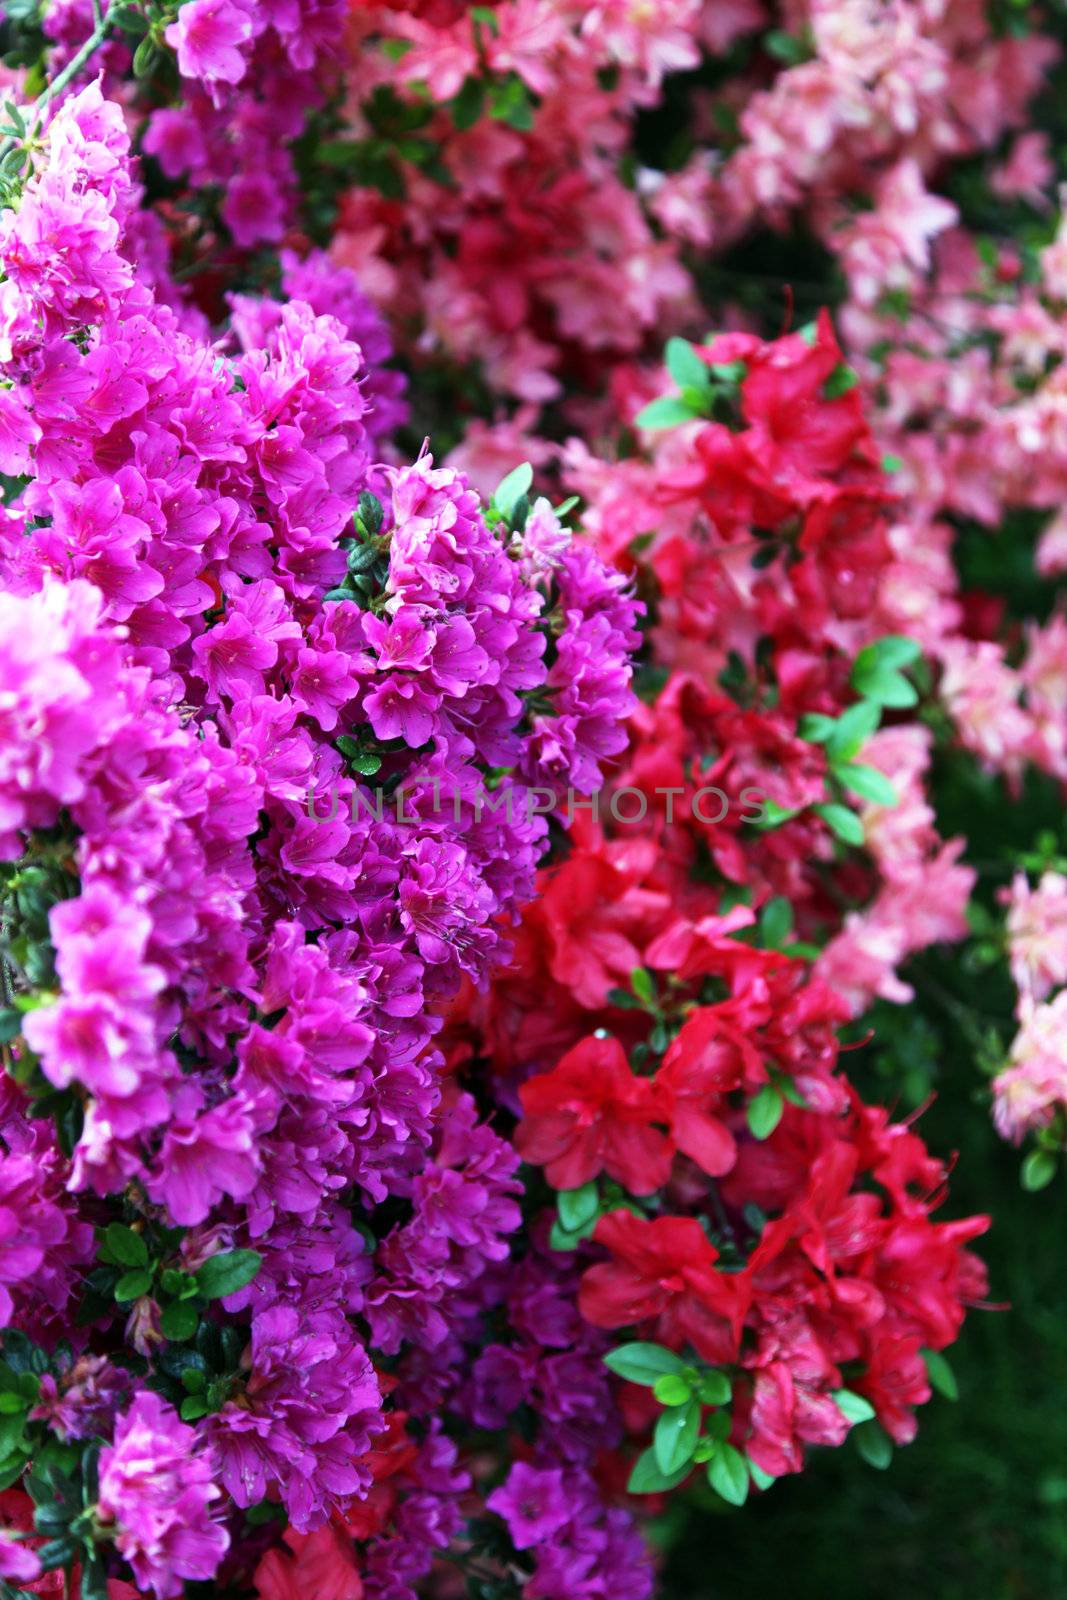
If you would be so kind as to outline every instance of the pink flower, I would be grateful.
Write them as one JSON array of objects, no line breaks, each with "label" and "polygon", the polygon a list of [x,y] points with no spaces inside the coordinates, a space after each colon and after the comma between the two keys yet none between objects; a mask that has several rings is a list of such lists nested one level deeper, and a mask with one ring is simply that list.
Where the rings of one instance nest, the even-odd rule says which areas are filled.
[{"label": "pink flower", "polygon": [[1067,876],[1050,871],[1043,874],[1036,888],[1032,889],[1025,875],[1017,872],[1010,890],[1007,924],[1012,974],[1022,1000],[1045,1000],[1052,990],[1067,985]]},{"label": "pink flower", "polygon": [[1046,1126],[1056,1111],[1067,1104],[1067,989],[1062,989],[1053,1001],[1038,1005],[1024,1004],[1022,1025],[1011,1049],[1011,1065],[994,1080],[994,1122],[1000,1134],[1018,1144],[1029,1130]]},{"label": "pink flower", "polygon": [[9,1580],[13,1584],[32,1581],[39,1576],[41,1569],[39,1559],[31,1550],[10,1535],[6,1530],[0,1529],[0,1579]]},{"label": "pink flower", "polygon": [[202,79],[210,84],[216,80],[236,84],[244,75],[248,61],[240,48],[253,36],[254,28],[250,15],[237,0],[188,0],[180,9],[177,19],[165,29],[165,40],[177,50],[179,70],[184,77]]},{"label": "pink flower", "polygon": [[211,1458],[197,1446],[197,1436],[157,1394],[147,1391],[140,1393],[117,1423],[113,1444],[101,1451],[98,1515],[102,1523],[115,1525],[115,1545],[132,1567],[139,1585],[151,1589],[158,1600],[169,1600],[183,1593],[183,1580],[211,1580],[229,1545],[229,1535],[211,1514],[212,1503],[221,1498],[221,1491],[212,1481]]},{"label": "pink flower", "polygon": [[193,1227],[204,1220],[225,1194],[239,1200],[247,1198],[255,1187],[261,1163],[256,1144],[257,1121],[251,1101],[238,1094],[207,1111],[197,1110],[198,1091],[192,1086],[184,1086],[174,1097],[173,1119],[169,1124],[159,1155],[156,1174],[147,1182],[151,1196],[167,1206],[175,1224]]}]

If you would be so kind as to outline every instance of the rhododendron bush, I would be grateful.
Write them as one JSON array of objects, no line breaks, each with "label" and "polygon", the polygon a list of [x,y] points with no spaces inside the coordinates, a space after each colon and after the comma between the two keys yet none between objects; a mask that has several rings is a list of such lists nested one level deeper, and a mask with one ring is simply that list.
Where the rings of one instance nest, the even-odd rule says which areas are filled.
[{"label": "rhododendron bush", "polygon": [[[817,1481],[837,1459],[891,1471],[934,1395],[958,1397],[947,1350],[999,1286],[977,1242],[1000,1207],[985,1165],[954,1173],[954,1149],[991,1118],[1030,1192],[1053,1183],[1067,1142],[1067,628],[1055,587],[1067,564],[1063,403],[1067,235],[1056,208],[1062,18],[1005,0],[662,0],[661,4],[423,0],[14,0],[0,7],[0,476],[0,1598],[298,1600],[668,1600],[691,1593],[665,1553],[775,1519],[779,1481]],[[968,1079],[927,1140],[918,1121],[956,1053]]]}]

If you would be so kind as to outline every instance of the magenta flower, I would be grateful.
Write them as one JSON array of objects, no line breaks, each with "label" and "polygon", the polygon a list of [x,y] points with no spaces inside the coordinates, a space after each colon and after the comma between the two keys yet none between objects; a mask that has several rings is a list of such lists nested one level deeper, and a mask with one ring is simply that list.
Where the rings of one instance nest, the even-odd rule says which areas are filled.
[{"label": "magenta flower", "polygon": [[218,80],[232,84],[239,82],[246,72],[247,60],[240,47],[252,37],[254,30],[252,18],[239,0],[189,0],[178,13],[177,20],[165,29],[165,39],[177,50],[179,70],[184,77],[202,79],[209,83]]},{"label": "magenta flower", "polygon": [[230,1544],[227,1532],[212,1516],[211,1505],[222,1493],[213,1482],[210,1456],[197,1447],[197,1436],[157,1394],[143,1390],[117,1424],[113,1443],[101,1452],[98,1515],[103,1523],[114,1525],[116,1546],[132,1567],[139,1585],[152,1590],[158,1600],[171,1600],[182,1593],[184,1580],[210,1580]]},{"label": "magenta flower", "polygon": [[370,1484],[369,1454],[373,1434],[382,1428],[380,1391],[371,1363],[344,1316],[334,1309],[309,1313],[279,1304],[254,1316],[248,1378],[241,1398],[227,1403],[209,1425],[220,1463],[222,1481],[239,1507],[254,1505],[276,1486],[294,1526],[304,1532],[325,1522],[333,1497],[364,1496]]},{"label": "magenta flower", "polygon": [[39,1560],[33,1551],[8,1534],[6,1530],[0,1529],[0,1579],[9,1580],[13,1583],[30,1582],[40,1575],[41,1569]]},{"label": "magenta flower", "polygon": [[487,1497],[486,1506],[505,1520],[513,1543],[517,1549],[527,1549],[549,1539],[569,1522],[572,1508],[564,1491],[563,1473],[561,1469],[537,1469],[518,1461],[513,1465],[504,1484]]}]

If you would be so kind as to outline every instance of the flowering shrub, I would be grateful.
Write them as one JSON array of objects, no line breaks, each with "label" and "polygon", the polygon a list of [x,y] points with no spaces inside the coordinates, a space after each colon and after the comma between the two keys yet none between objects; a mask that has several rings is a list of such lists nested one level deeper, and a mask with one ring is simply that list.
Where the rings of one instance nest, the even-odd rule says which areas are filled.
[{"label": "flowering shrub", "polygon": [[[1067,778],[1067,627],[1042,584],[1062,573],[1064,228],[1051,202],[1057,155],[1029,109],[1060,57],[1054,23],[1011,6],[675,0],[662,4],[423,0],[19,0],[0,14],[0,362],[0,1597],[314,1600],[668,1600],[657,1553],[672,1526],[743,1503],[847,1444],[878,1469],[915,1436],[921,1406],[957,1389],[945,1352],[988,1287],[974,1244],[990,1218],[944,1213],[952,1156],[927,1149],[911,1118],[937,1071],[892,1045],[926,1003],[926,961],[955,963],[940,997],[991,1080],[992,1115],[1033,1189],[1052,1181],[1067,1141],[1067,844],[1057,822],[984,862],[959,792],[1055,795]],[[965,984],[1011,974],[1015,1010],[987,1026]],[[871,1082],[868,1020],[888,1041]]]}]

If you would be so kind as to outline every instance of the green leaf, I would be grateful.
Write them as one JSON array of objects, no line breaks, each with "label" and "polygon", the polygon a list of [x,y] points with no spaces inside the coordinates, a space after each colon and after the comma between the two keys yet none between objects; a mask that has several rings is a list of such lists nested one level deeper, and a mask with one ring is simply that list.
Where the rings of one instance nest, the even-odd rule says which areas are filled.
[{"label": "green leaf", "polygon": [[767,902],[760,912],[759,927],[765,947],[769,949],[781,949],[788,939],[793,926],[793,910],[790,902],[785,896],[776,896]]},{"label": "green leaf", "polygon": [[148,1293],[152,1282],[151,1271],[139,1267],[122,1275],[114,1287],[114,1299],[121,1304],[134,1300]]},{"label": "green leaf", "polygon": [[19,138],[25,137],[26,131],[26,124],[21,109],[14,100],[7,100],[4,104],[3,110],[9,118],[13,135]]},{"label": "green leaf", "polygon": [[649,972],[643,966],[632,969],[631,976],[631,983],[634,994],[646,1005],[651,1006],[656,1004],[653,980]]},{"label": "green leaf", "polygon": [[[777,1075],[775,1082],[780,1092],[788,1102],[801,1108],[808,1108],[808,1103],[804,1095],[793,1079],[783,1075]],[[821,953],[816,948],[814,956],[805,956],[804,959],[814,959]],[[790,951],[796,947],[789,947]]]},{"label": "green leaf", "polygon": [[767,1491],[776,1481],[775,1477],[765,1471],[749,1458],[748,1467],[752,1480],[760,1490]]},{"label": "green leaf", "polygon": [[669,374],[680,389],[691,388],[700,393],[710,394],[711,380],[708,366],[691,343],[684,339],[675,337],[668,340],[665,350],[665,361]]},{"label": "green leaf", "polygon": [[262,1257],[258,1252],[249,1250],[237,1250],[214,1255],[204,1262],[195,1275],[199,1292],[208,1300],[226,1297],[235,1293],[253,1281],[262,1264]]},{"label": "green leaf", "polygon": [[464,131],[470,128],[480,119],[485,107],[486,94],[484,81],[469,75],[459,92],[451,101],[449,107],[453,123],[457,130]]},{"label": "green leaf", "polygon": [[27,1457],[21,1451],[11,1456],[0,1458],[0,1492],[9,1488],[21,1478],[26,1467]]},{"label": "green leaf", "polygon": [[166,1339],[177,1342],[182,1342],[191,1338],[196,1332],[199,1321],[199,1317],[196,1307],[187,1301],[176,1301],[167,1306],[162,1313],[160,1321],[161,1331]]},{"label": "green leaf", "polygon": [[557,1219],[552,1225],[549,1238],[550,1247],[554,1250],[562,1252],[570,1252],[575,1250],[588,1235],[588,1230],[584,1229],[573,1232],[566,1231]]},{"label": "green leaf", "polygon": [[670,1474],[679,1470],[691,1461],[699,1433],[701,1412],[700,1403],[693,1398],[684,1404],[669,1408],[662,1413],[655,1426],[653,1444],[657,1463],[663,1473]]},{"label": "green leaf", "polygon": [[746,377],[748,368],[746,362],[742,360],[737,360],[732,362],[710,364],[707,369],[714,380],[722,384],[733,386],[739,383]]},{"label": "green leaf", "polygon": [[843,805],[831,802],[817,804],[812,808],[822,819],[833,834],[846,845],[858,847],[863,845],[865,836],[862,822],[855,812]]},{"label": "green leaf", "polygon": [[653,1387],[653,1395],[661,1405],[676,1407],[684,1404],[692,1397],[692,1389],[687,1379],[679,1374],[666,1374],[657,1379]]},{"label": "green leaf", "polygon": [[750,1131],[757,1140],[764,1140],[772,1134],[780,1121],[784,1108],[784,1099],[776,1084],[769,1083],[762,1086],[750,1102],[747,1109],[747,1121]]},{"label": "green leaf", "polygon": [[708,1448],[702,1451],[704,1461],[710,1460],[716,1444],[726,1442],[732,1429],[732,1416],[727,1409],[718,1409],[708,1414],[704,1421],[704,1434],[697,1449],[707,1444]]},{"label": "green leaf", "polygon": [[833,729],[824,741],[828,760],[832,763],[851,760],[878,728],[881,718],[881,711],[878,705],[870,701],[861,701],[847,708],[836,720]]},{"label": "green leaf", "polygon": [[368,777],[374,776],[380,771],[382,764],[382,756],[376,752],[362,748],[349,758],[349,768],[361,776]]},{"label": "green leaf", "polygon": [[595,1182],[590,1182],[576,1189],[560,1191],[557,1196],[557,1204],[560,1223],[565,1232],[572,1234],[577,1233],[595,1220],[599,1211],[599,1192]]},{"label": "green leaf", "polygon": [[147,34],[139,43],[133,57],[132,68],[134,76],[139,79],[148,77],[155,67],[160,58],[160,51],[155,41],[151,35]]},{"label": "green leaf", "polygon": [[888,452],[883,454],[881,464],[884,472],[891,475],[899,472],[903,469],[904,463],[903,459],[898,455]]},{"label": "green leaf", "polygon": [[210,1407],[207,1400],[199,1395],[185,1397],[180,1408],[180,1415],[183,1421],[194,1421],[208,1414]]},{"label": "green leaf", "polygon": [[762,41],[764,49],[777,60],[788,66],[794,66],[805,60],[808,53],[803,42],[785,30],[775,29],[765,34]]},{"label": "green leaf", "polygon": [[857,693],[877,704],[894,709],[906,709],[918,703],[918,694],[913,685],[896,670],[882,663],[861,667],[858,659],[853,669],[850,680]]},{"label": "green leaf", "polygon": [[122,1224],[116,1222],[108,1225],[104,1237],[113,1261],[128,1267],[147,1267],[149,1259],[147,1246],[142,1236]]},{"label": "green leaf", "polygon": [[698,1390],[700,1399],[706,1404],[720,1406],[727,1405],[732,1396],[732,1385],[728,1377],[722,1372],[711,1370],[702,1375]]},{"label": "green leaf", "polygon": [[876,768],[864,764],[844,763],[833,768],[834,775],[847,789],[876,804],[889,807],[899,804],[899,797],[895,788],[888,778]]},{"label": "green leaf", "polygon": [[850,1390],[843,1388],[833,1392],[833,1399],[847,1420],[854,1424],[860,1424],[874,1419],[876,1415],[874,1408],[866,1398]]},{"label": "green leaf", "polygon": [[753,825],[762,831],[766,831],[778,827],[795,817],[798,813],[799,808],[785,808],[770,798],[764,802],[762,815],[752,820]]},{"label": "green leaf", "polygon": [[21,1410],[13,1415],[0,1417],[0,1459],[4,1458],[18,1445],[22,1438],[25,1421],[25,1414]]},{"label": "green leaf", "polygon": [[877,1421],[867,1421],[853,1429],[851,1436],[863,1460],[878,1470],[885,1470],[891,1463],[893,1449],[892,1440]]},{"label": "green leaf", "polygon": [[112,5],[108,8],[107,19],[109,24],[117,26],[121,31],[137,34],[143,33],[146,27],[146,17],[136,5],[128,4]]},{"label": "green leaf", "polygon": [[105,1567],[99,1557],[95,1555],[83,1566],[81,1580],[81,1600],[108,1600],[108,1585]]},{"label": "green leaf", "polygon": [[676,1486],[684,1480],[690,1469],[689,1462],[673,1473],[664,1473],[658,1465],[654,1448],[650,1448],[642,1453],[636,1462],[627,1485],[628,1492],[636,1494],[657,1493],[664,1492]]},{"label": "green leaf", "polygon": [[1034,1148],[1026,1157],[1021,1168],[1021,1186],[1028,1192],[1036,1192],[1046,1187],[1055,1178],[1057,1167],[1056,1157],[1049,1151]]},{"label": "green leaf", "polygon": [[505,519],[510,522],[518,501],[528,494],[533,482],[533,466],[528,462],[524,462],[511,471],[498,486],[492,497],[492,503]]},{"label": "green leaf", "polygon": [[719,1445],[708,1464],[707,1471],[708,1482],[715,1491],[731,1505],[740,1506],[744,1504],[749,1492],[750,1476],[749,1464],[741,1452],[727,1442]]},{"label": "green leaf", "polygon": [[922,1351],[931,1385],[937,1392],[950,1401],[957,1401],[959,1397],[958,1385],[953,1371],[948,1361],[942,1353],[926,1349]]},{"label": "green leaf", "polygon": [[859,381],[858,375],[853,368],[846,363],[839,363],[824,382],[822,390],[824,398],[831,400],[844,396],[858,385]]},{"label": "green leaf", "polygon": [[28,1409],[27,1398],[20,1394],[12,1391],[0,1392],[0,1415],[16,1415]]},{"label": "green leaf", "polygon": [[640,1000],[631,992],[616,987],[608,990],[605,998],[607,1003],[615,1008],[633,1010],[642,1009]]},{"label": "green leaf", "polygon": [[520,131],[529,131],[533,126],[533,106],[528,89],[522,79],[514,74],[503,82],[491,85],[489,92],[489,115],[494,120],[501,121]]},{"label": "green leaf", "polygon": [[355,516],[356,526],[370,537],[376,536],[381,528],[384,514],[382,503],[376,495],[366,489],[359,494]]},{"label": "green leaf", "polygon": [[682,399],[676,396],[664,396],[652,401],[642,409],[634,419],[634,425],[640,429],[651,431],[668,428],[692,421],[699,413],[692,408]]},{"label": "green leaf", "polygon": [[889,668],[898,669],[912,665],[919,659],[922,653],[921,645],[914,639],[904,635],[886,635],[861,650],[856,659],[856,665],[875,663]]},{"label": "green leaf", "polygon": [[838,724],[837,719],[821,713],[806,713],[801,718],[797,729],[799,737],[807,742],[824,743],[833,734]]},{"label": "green leaf", "polygon": [[630,1382],[650,1387],[654,1385],[658,1378],[666,1374],[678,1374],[684,1372],[685,1364],[679,1356],[662,1346],[645,1342],[633,1342],[618,1347],[604,1355],[603,1361],[614,1373]]}]

